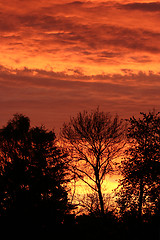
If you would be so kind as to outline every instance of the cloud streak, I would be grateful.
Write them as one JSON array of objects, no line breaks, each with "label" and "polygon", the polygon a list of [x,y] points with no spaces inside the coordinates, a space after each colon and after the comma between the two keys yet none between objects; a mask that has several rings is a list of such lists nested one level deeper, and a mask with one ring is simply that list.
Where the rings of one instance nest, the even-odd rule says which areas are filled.
[{"label": "cloud streak", "polygon": [[[96,0],[88,1],[80,0],[82,1],[63,0],[59,2],[47,0],[27,0],[22,1],[18,0],[7,0],[0,3],[0,38],[1,44],[0,61],[0,101],[3,118],[1,116],[0,123],[7,119],[9,113],[14,113],[18,111],[32,116],[37,122],[40,118],[44,124],[47,121],[48,126],[55,125],[59,127],[66,117],[71,115],[86,108],[92,108],[100,105],[106,111],[119,112],[123,116],[154,107],[159,107],[160,76],[159,71],[160,48],[159,44],[160,40],[160,29],[158,25],[160,6],[159,2],[143,1],[138,2],[132,1],[100,1]],[[55,122],[50,121],[55,118]]]},{"label": "cloud streak", "polygon": [[[20,111],[23,109],[24,112],[32,111],[39,112],[47,112],[57,106],[62,110],[65,117],[67,114],[71,115],[84,105],[87,108],[93,108],[100,104],[103,108],[107,107],[107,111],[115,112],[122,111],[120,112],[127,111],[127,115],[138,105],[138,109],[149,106],[160,99],[159,93],[160,91],[160,74],[151,73],[148,75],[142,72],[134,74],[129,71],[123,70],[126,74],[100,75],[95,75],[89,76],[81,74],[76,74],[69,75],[63,72],[46,71],[38,69],[28,69],[26,68],[22,70],[11,69],[7,69],[1,66],[0,73],[0,95],[2,111],[8,109],[10,113],[13,110]],[[58,122],[58,115],[54,117]],[[61,120],[59,124],[63,124]],[[41,118],[45,121],[45,119]]]},{"label": "cloud streak", "polygon": [[136,10],[144,12],[160,12],[160,4],[159,2],[155,2],[143,3],[133,2],[135,3],[123,4],[125,5],[120,5],[120,9],[121,8],[128,10],[132,10],[130,11]]},{"label": "cloud streak", "polygon": [[[126,22],[119,24],[117,18],[113,18],[113,21],[109,21],[109,16],[117,11],[117,17],[120,14],[119,9],[132,10],[139,9],[143,11],[146,9],[157,9],[159,5],[158,3],[140,3],[120,4],[118,5],[110,3],[101,3],[95,2],[73,2],[61,4],[54,4],[50,6],[50,10],[44,11],[45,7],[42,7],[33,12],[28,11],[20,14],[12,13],[12,15],[2,11],[0,18],[0,31],[2,34],[1,38],[5,46],[8,44],[8,52],[11,53],[11,51],[18,48],[20,53],[23,52],[29,57],[35,55],[46,54],[48,58],[48,61],[52,61],[50,55],[57,53],[59,59],[68,61],[66,60],[69,55],[74,62],[75,58],[78,64],[81,62],[76,59],[76,54],[80,54],[83,61],[89,60],[97,63],[97,60],[105,61],[105,57],[99,58],[102,52],[106,51],[111,53],[108,58],[112,55],[118,57],[120,53],[122,58],[125,59],[127,54],[132,54],[133,50],[139,53],[158,54],[160,53],[159,43],[160,39],[160,31],[156,31],[149,29],[144,29],[140,26],[136,27],[132,27],[126,24]],[[128,16],[124,14],[126,19],[122,19],[126,21],[128,20]],[[103,17],[99,17],[100,10]],[[89,59],[88,55],[92,55]],[[105,12],[106,18],[103,14]]]}]

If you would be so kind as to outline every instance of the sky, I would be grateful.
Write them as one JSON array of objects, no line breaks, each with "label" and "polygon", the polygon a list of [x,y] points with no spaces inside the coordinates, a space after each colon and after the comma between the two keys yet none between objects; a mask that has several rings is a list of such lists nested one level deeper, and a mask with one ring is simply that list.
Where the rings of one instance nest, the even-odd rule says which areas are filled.
[{"label": "sky", "polygon": [[58,132],[64,122],[69,120],[70,116],[75,116],[78,111],[95,109],[98,105],[105,112],[117,113],[123,118],[136,115],[141,111],[146,112],[153,109],[160,110],[160,24],[160,2],[147,1],[117,0],[118,1],[84,0],[77,1],[69,0],[63,0],[59,1],[51,0],[0,0],[0,128],[16,113],[21,113],[29,117],[33,125],[44,125],[49,129],[53,128]]}]

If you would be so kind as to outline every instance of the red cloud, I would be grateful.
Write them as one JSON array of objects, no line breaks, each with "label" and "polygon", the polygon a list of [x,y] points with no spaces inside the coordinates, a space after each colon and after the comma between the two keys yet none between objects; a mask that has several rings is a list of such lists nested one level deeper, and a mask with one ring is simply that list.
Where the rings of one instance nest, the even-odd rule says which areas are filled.
[{"label": "red cloud", "polygon": [[[65,117],[85,108],[90,108],[99,105],[106,111],[119,111],[124,115],[136,111],[151,108],[154,106],[159,106],[159,83],[160,77],[158,73],[159,69],[160,39],[160,31],[158,26],[160,3],[156,2],[147,3],[142,1],[139,3],[133,2],[126,3],[123,1],[80,1],[62,0],[57,3],[57,1],[41,0],[7,0],[0,3],[1,10],[0,15],[0,34],[1,48],[0,55],[1,59],[0,78],[0,102],[2,111],[2,115],[8,112],[14,113],[18,111],[33,115],[36,120],[47,117],[48,125],[51,118],[51,114],[52,108],[55,113],[56,122],[62,123]],[[52,71],[46,71],[46,66],[52,66]]]},{"label": "red cloud", "polygon": [[133,2],[135,3],[123,4],[125,5],[120,5],[120,9],[121,8],[128,10],[137,10],[141,11],[154,12],[159,12],[160,10],[160,2],[155,2],[143,3]]},{"label": "red cloud", "polygon": [[[1,107],[2,112],[6,114],[6,110],[13,113],[18,112],[30,113],[34,118],[35,121],[39,122],[38,118],[45,122],[51,127],[50,123],[49,123],[52,112],[58,113],[54,117],[56,127],[60,127],[66,116],[76,112],[76,111],[81,110],[99,105],[106,109],[105,111],[117,112],[124,116],[129,115],[133,111],[143,110],[152,106],[156,106],[160,99],[159,93],[160,89],[159,83],[160,79],[160,74],[156,74],[152,73],[146,74],[143,71],[136,74],[131,71],[123,70],[123,74],[101,75],[85,76],[79,72],[79,74],[75,73],[72,76],[62,72],[49,72],[37,69],[23,69],[25,70],[8,69],[1,66],[0,73],[0,85]],[[39,117],[34,116],[36,113]]]}]

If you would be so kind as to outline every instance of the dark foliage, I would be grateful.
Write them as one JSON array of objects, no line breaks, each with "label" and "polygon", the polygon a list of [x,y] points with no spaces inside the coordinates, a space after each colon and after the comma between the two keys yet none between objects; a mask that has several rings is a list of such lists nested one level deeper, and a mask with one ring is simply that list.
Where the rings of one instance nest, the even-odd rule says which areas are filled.
[{"label": "dark foliage", "polygon": [[143,214],[145,218],[145,216],[153,215],[157,211],[160,200],[160,116],[153,111],[146,114],[141,112],[142,118],[137,119],[135,118],[130,118],[127,136],[129,145],[129,147],[126,152],[126,156],[121,163],[121,173],[123,178],[120,182],[118,197],[117,201],[121,209],[121,213],[130,212],[135,213],[140,220]]},{"label": "dark foliage", "polygon": [[[110,201],[102,195],[101,188],[105,175],[112,172],[115,164],[114,158],[118,157],[125,144],[124,140],[125,128],[123,122],[119,120],[117,116],[112,119],[110,114],[105,114],[97,109],[97,111],[90,113],[84,112],[83,114],[79,113],[76,118],[72,118],[70,123],[63,128],[63,136],[72,147],[67,154],[64,148],[58,146],[54,131],[47,131],[44,126],[31,128],[29,118],[23,115],[17,114],[0,130],[0,228],[1,234],[13,236],[27,237],[46,238],[50,237],[64,239],[68,238],[73,239],[77,238],[96,239],[104,238],[114,240],[121,239],[126,240],[145,239],[160,240],[160,164],[159,160],[160,154],[160,120],[159,113],[151,112],[147,114],[142,113],[142,118],[130,118],[127,135],[129,146],[126,152],[126,156],[121,163],[121,172],[123,177],[117,197],[117,210],[109,206]],[[87,207],[88,214],[77,216],[69,211],[74,207],[69,204],[68,195],[68,185],[74,173],[75,175],[75,182],[77,176],[81,179],[85,180],[86,175],[92,182],[91,189],[96,190],[81,201],[81,205]]]},{"label": "dark foliage", "polygon": [[61,224],[64,218],[64,215],[71,209],[68,203],[67,192],[65,188],[68,180],[67,175],[66,153],[56,145],[56,137],[54,131],[48,131],[43,127],[38,127],[30,128],[30,119],[22,115],[15,115],[13,119],[8,122],[7,126],[3,127],[0,132],[1,171],[0,172],[0,217],[8,217],[13,219],[14,224],[16,220],[21,225],[32,226],[36,227],[36,225],[42,228],[57,224]]}]

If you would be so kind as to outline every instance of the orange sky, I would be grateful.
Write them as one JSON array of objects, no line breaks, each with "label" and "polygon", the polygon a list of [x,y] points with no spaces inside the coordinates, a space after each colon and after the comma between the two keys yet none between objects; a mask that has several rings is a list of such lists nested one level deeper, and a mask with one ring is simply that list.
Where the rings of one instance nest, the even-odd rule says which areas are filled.
[{"label": "orange sky", "polygon": [[0,2],[0,123],[1,127],[16,112],[25,114],[30,117],[33,124],[43,124],[50,128],[54,127],[57,132],[64,122],[79,111],[96,108],[99,105],[102,110],[117,113],[122,117],[128,117],[141,111],[151,110],[154,106],[158,111],[160,107],[160,72],[159,68],[160,58],[160,3],[151,1],[131,1],[116,0],[118,1],[82,0],[78,1],[66,0],[57,1],[53,0],[6,0]]},{"label": "orange sky", "polygon": [[[160,110],[160,25],[160,2],[146,1],[119,0],[115,1],[85,0],[76,1],[70,0],[6,0],[0,2],[0,122],[0,126],[6,123],[13,114],[18,112],[29,116],[32,124],[37,125],[43,124],[50,128],[54,128],[57,133],[64,122],[79,111],[96,108],[99,104],[101,110],[113,113],[117,113],[122,117],[129,117],[137,114],[141,111],[147,111],[153,108]],[[109,191],[117,185],[113,177],[106,186]]]}]

